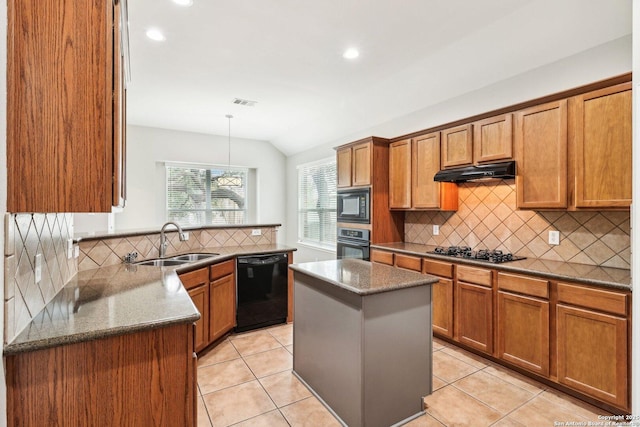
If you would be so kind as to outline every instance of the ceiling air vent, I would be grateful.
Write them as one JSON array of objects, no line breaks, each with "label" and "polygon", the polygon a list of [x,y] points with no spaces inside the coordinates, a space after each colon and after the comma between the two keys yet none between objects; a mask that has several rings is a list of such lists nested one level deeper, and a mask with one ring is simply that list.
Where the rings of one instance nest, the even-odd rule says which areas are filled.
[{"label": "ceiling air vent", "polygon": [[234,98],[233,103],[237,105],[252,107],[257,103],[256,101],[246,100],[247,99]]}]

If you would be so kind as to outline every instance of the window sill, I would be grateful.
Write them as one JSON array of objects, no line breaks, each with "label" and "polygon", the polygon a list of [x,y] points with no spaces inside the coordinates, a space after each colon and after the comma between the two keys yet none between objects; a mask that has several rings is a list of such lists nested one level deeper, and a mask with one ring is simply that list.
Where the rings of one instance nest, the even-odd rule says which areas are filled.
[{"label": "window sill", "polygon": [[325,246],[322,246],[303,241],[297,241],[297,245],[303,246],[308,248],[311,249],[320,251],[328,253],[336,254],[336,250],[335,245],[333,248]]}]

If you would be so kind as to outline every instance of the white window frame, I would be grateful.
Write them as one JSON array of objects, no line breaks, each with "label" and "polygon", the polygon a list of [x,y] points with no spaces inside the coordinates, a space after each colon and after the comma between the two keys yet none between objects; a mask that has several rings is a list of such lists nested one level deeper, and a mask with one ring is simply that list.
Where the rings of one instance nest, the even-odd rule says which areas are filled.
[{"label": "white window frame", "polygon": [[[336,211],[335,204],[337,189],[337,176],[333,176],[333,183],[330,182],[325,202],[327,208],[323,209],[304,209],[301,191],[301,174],[313,167],[318,166],[328,166],[332,164],[337,172],[336,157],[329,157],[317,161],[301,164],[297,166],[297,198],[298,204],[297,208],[298,222],[298,236],[297,243],[326,251],[336,252]],[[304,235],[306,213],[317,210],[319,214],[326,213],[333,213],[333,215],[328,217],[328,223],[318,225],[327,232],[320,234],[328,235],[329,239],[314,239]]]}]

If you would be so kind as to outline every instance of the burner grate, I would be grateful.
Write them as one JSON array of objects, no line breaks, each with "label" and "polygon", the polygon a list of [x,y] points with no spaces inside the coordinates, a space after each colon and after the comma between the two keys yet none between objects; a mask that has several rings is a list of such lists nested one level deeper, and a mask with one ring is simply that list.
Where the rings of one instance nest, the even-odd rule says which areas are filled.
[{"label": "burner grate", "polygon": [[501,250],[480,249],[475,251],[467,246],[452,246],[446,247],[438,246],[432,251],[427,252],[434,254],[483,261],[493,263],[501,263],[525,259],[525,257],[516,256],[510,253],[505,253]]}]

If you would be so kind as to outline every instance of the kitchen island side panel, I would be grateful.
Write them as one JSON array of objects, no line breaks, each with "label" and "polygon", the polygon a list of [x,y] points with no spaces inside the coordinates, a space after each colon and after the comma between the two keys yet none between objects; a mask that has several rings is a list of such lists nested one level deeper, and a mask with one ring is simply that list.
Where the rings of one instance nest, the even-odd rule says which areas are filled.
[{"label": "kitchen island side panel", "polygon": [[365,296],[363,301],[364,333],[363,361],[364,365],[364,426],[390,426],[402,420],[420,413],[423,409],[423,397],[432,393],[432,325],[431,302],[432,286],[420,286]]},{"label": "kitchen island side panel", "polygon": [[362,344],[361,340],[362,320],[362,297],[313,277],[295,272],[294,305],[294,351],[293,370],[349,426],[362,426],[362,397],[363,393],[362,374]]}]

